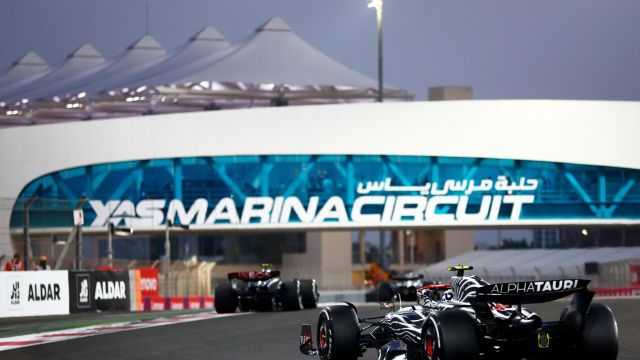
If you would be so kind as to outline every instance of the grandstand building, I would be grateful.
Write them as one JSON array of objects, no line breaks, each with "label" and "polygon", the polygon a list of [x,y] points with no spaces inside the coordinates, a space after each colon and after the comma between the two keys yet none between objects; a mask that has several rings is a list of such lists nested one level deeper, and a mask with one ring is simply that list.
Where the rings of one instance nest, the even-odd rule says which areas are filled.
[{"label": "grandstand building", "polygon": [[[105,265],[108,223],[135,229],[131,236],[114,240],[115,258],[127,261],[154,260],[163,255],[168,221],[186,228],[171,228],[172,258],[216,260],[220,273],[237,266],[274,262],[291,276],[316,276],[325,287],[351,287],[353,280],[343,274],[376,259],[399,270],[408,270],[473,250],[473,228],[532,227],[636,226],[640,224],[640,160],[637,156],[640,102],[515,100],[406,101],[412,96],[394,87],[384,90],[391,103],[374,104],[376,82],[342,65],[306,44],[280,18],[273,18],[238,44],[229,44],[214,28],[205,29],[176,50],[168,51],[147,35],[118,56],[106,60],[91,46],[83,46],[59,65],[47,66],[34,53],[26,56],[0,78],[4,115],[0,117],[0,165],[4,171],[0,181],[0,253],[9,254],[24,248],[26,218],[34,255],[45,254],[56,260],[80,229],[74,226],[73,208],[84,210],[82,253],[87,265]],[[470,88],[434,91],[431,99],[470,98]],[[57,261],[62,266],[71,266],[73,255]]]}]

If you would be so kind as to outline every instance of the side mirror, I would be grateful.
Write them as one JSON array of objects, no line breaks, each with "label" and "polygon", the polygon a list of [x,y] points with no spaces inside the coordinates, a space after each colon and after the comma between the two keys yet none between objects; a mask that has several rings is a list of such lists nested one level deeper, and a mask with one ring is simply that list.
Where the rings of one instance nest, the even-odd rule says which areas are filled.
[{"label": "side mirror", "polygon": [[313,348],[312,334],[311,325],[309,324],[302,324],[301,326],[300,347],[300,351],[304,354],[308,356],[313,356],[317,355],[318,351]]},{"label": "side mirror", "polygon": [[391,309],[395,308],[395,303],[393,302],[380,302],[380,309]]}]

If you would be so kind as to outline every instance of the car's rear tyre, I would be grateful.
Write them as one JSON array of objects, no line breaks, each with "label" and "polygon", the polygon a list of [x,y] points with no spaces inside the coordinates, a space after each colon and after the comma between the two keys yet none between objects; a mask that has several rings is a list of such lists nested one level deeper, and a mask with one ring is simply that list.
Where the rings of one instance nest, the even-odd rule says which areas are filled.
[{"label": "car's rear tyre", "polygon": [[321,359],[326,360],[357,360],[360,354],[359,339],[360,331],[359,331],[357,314],[351,306],[345,305],[335,305],[323,309],[319,318],[317,330],[317,337],[318,351]]},{"label": "car's rear tyre", "polygon": [[612,312],[606,305],[598,303],[592,303],[586,317],[585,328],[582,334],[582,342],[580,359],[589,360],[616,360],[618,352],[618,329],[616,321]]},{"label": "car's rear tyre", "polygon": [[284,311],[295,311],[299,310],[303,307],[302,300],[302,296],[300,290],[300,282],[296,280],[286,281],[288,282],[283,283],[281,290],[283,295],[283,299],[282,303]]},{"label": "car's rear tyre", "polygon": [[381,302],[385,302],[392,301],[393,297],[393,290],[391,284],[388,282],[380,282],[378,285],[378,301]]},{"label": "car's rear tyre", "polygon": [[427,360],[455,360],[459,359],[470,360],[478,360],[480,356],[478,334],[474,320],[466,312],[455,309],[438,312],[427,319],[423,327],[421,343],[422,359]]},{"label": "car's rear tyre", "polygon": [[238,305],[238,298],[233,289],[230,283],[223,283],[217,285],[215,291],[215,308],[218,313],[231,313],[235,312]]},{"label": "car's rear tyre", "polygon": [[305,309],[317,308],[318,296],[317,286],[315,280],[304,279],[306,280],[300,280],[300,290],[302,298],[302,304]]}]

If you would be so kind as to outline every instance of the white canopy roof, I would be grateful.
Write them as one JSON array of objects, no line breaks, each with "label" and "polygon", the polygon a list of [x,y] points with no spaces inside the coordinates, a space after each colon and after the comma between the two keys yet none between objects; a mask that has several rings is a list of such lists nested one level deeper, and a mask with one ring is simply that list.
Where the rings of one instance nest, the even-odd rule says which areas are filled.
[{"label": "white canopy roof", "polygon": [[[143,37],[118,56],[105,62],[102,56],[90,45],[85,45],[69,56],[65,62],[45,72],[43,76],[24,79],[0,89],[0,100],[6,100],[0,118],[4,125],[15,125],[118,117],[136,114],[150,114],[263,106],[271,106],[373,101],[376,97],[377,82],[333,60],[298,37],[282,19],[274,17],[261,26],[251,36],[231,47],[222,34],[212,27],[206,27],[180,47],[168,53],[150,36]],[[402,90],[386,87],[385,99],[392,101],[411,99],[411,95]]]},{"label": "white canopy roof", "polygon": [[199,82],[205,80],[220,82],[244,82],[256,84],[272,84],[350,86],[360,88],[374,88],[378,85],[376,81],[335,61],[304,41],[279,17],[273,17],[263,25],[249,38],[218,53],[214,57],[203,59],[199,62],[200,68],[181,78],[172,82],[177,83]]},{"label": "white canopy roof", "polygon": [[81,92],[85,92],[90,95],[96,94],[104,91],[130,85],[132,79],[153,64],[157,64],[167,52],[154,38],[149,35],[145,35],[130,46],[123,53],[106,63],[91,76],[80,82],[75,83],[73,88],[67,90],[64,94],[76,94]]},{"label": "white canopy roof", "polygon": [[228,47],[229,43],[225,38],[217,29],[212,26],[207,26],[190,38],[188,42],[163,56],[158,62],[152,64],[142,71],[136,74],[129,82],[128,86],[158,85],[170,84],[194,71],[201,70],[194,65],[204,62],[220,50]]},{"label": "white canopy roof", "polygon": [[167,52],[152,36],[145,35],[127,48],[124,52],[112,59],[101,64],[69,77],[55,83],[49,83],[22,96],[29,99],[49,98],[55,96],[63,96],[68,94],[75,95],[82,92],[86,94],[94,94],[103,90],[107,90],[127,85],[130,81],[131,77],[144,68],[158,59]]},{"label": "white canopy roof", "polygon": [[104,62],[103,56],[90,44],[85,44],[72,53],[60,64],[52,68],[45,75],[35,78],[27,78],[3,89],[0,93],[0,99],[9,100],[17,100],[25,98],[29,98],[30,93],[35,92],[42,87],[47,87],[68,81],[68,79],[97,66]]},{"label": "white canopy roof", "polygon": [[20,81],[27,78],[38,75],[42,75],[48,68],[47,64],[37,53],[30,51],[21,58],[12,64],[12,66],[0,76],[0,88]]}]

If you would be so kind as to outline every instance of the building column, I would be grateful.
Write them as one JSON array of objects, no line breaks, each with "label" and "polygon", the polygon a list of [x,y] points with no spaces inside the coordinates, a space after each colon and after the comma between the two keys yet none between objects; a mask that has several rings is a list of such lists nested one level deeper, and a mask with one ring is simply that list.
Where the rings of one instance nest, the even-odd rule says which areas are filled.
[{"label": "building column", "polygon": [[405,271],[405,237],[406,233],[405,230],[398,230],[398,245],[399,267],[400,271],[404,273]]},{"label": "building column", "polygon": [[359,260],[360,264],[365,264],[366,262],[366,246],[365,231],[360,231],[358,232],[359,244]]}]

